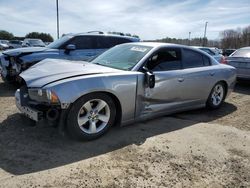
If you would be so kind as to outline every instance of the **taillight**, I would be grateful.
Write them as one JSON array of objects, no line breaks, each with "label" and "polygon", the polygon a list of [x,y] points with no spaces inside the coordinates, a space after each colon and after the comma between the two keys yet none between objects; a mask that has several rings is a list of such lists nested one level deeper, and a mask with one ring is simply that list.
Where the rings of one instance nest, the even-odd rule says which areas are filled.
[{"label": "taillight", "polygon": [[221,59],[220,63],[223,64],[227,64],[228,63],[226,57],[223,56]]}]

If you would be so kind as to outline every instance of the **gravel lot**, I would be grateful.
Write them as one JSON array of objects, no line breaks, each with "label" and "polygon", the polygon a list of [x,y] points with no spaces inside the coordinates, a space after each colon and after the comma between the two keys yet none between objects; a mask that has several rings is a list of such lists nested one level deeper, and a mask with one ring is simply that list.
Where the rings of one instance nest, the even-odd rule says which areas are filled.
[{"label": "gravel lot", "polygon": [[250,83],[238,83],[235,89],[221,109],[214,111],[203,109],[171,115],[154,120],[123,127],[115,127],[103,137],[95,141],[80,143],[59,135],[56,129],[47,125],[29,126],[28,121],[19,114],[15,106],[13,94],[16,88],[0,81],[0,187],[121,187],[208,187],[214,188],[221,187],[250,187]]}]

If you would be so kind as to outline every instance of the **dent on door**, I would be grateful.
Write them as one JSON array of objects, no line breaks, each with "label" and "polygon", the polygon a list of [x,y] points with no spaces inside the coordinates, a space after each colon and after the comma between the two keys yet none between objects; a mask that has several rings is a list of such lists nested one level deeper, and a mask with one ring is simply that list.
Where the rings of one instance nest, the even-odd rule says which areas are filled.
[{"label": "dent on door", "polygon": [[155,75],[155,84],[154,88],[150,88],[146,83],[145,85],[145,75],[140,77],[139,77],[138,81],[137,110],[136,112],[138,116],[143,117],[147,116],[149,117],[155,115],[156,113],[158,114],[177,110],[183,100],[182,99],[182,95],[183,93],[182,88],[183,82],[178,80],[181,76],[181,71],[177,70],[176,71],[156,72],[152,73]]}]

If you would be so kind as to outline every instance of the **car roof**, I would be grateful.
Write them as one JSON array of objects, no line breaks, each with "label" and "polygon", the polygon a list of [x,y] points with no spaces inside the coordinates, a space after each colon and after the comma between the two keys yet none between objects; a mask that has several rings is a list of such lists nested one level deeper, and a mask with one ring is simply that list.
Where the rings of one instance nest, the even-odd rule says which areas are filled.
[{"label": "car roof", "polygon": [[84,33],[70,33],[65,35],[76,36],[108,36],[120,38],[124,38],[129,39],[135,41],[133,40],[139,41],[140,39],[136,37],[123,35],[116,34],[112,34],[100,32],[88,32]]},{"label": "car roof", "polygon": [[243,49],[250,50],[250,47],[244,47],[242,48],[239,49]]},{"label": "car roof", "polygon": [[147,46],[155,48],[156,47],[188,47],[188,46],[177,44],[171,43],[155,42],[136,42],[132,44],[135,45]]},{"label": "car roof", "polygon": [[200,46],[190,46],[194,48],[199,48],[199,49],[203,48],[204,49],[210,49],[214,47],[210,47]]}]

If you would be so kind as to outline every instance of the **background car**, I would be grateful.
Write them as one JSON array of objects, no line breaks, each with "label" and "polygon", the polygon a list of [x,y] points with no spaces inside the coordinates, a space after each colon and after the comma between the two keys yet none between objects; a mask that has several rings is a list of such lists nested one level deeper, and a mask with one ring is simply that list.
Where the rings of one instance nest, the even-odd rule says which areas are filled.
[{"label": "background car", "polygon": [[219,51],[211,49],[210,47],[193,46],[193,47],[201,50],[207,53],[213,57],[220,63],[224,63],[225,58],[221,53],[220,55]]},{"label": "background car", "polygon": [[123,36],[101,33],[103,32],[94,33],[90,33],[74,34],[70,34],[66,35],[43,48],[40,47],[24,48],[17,49],[5,51],[2,56],[0,56],[1,65],[3,69],[2,74],[3,80],[7,81],[16,80],[17,76],[24,70],[28,69],[29,67],[46,58],[62,59],[75,60],[83,60],[88,61],[92,59],[102,53],[106,50],[118,44],[126,43],[131,42],[138,42],[140,39],[132,37]]},{"label": "background car", "polygon": [[9,48],[9,49],[20,48],[22,47],[22,41],[18,40],[11,40],[8,42]]},{"label": "background car", "polygon": [[245,48],[241,48],[232,53],[230,56],[226,58],[226,62],[227,64],[232,66],[236,68],[237,72],[237,78],[242,79],[250,79],[250,47],[243,47]]},{"label": "background car", "polygon": [[0,50],[5,50],[9,48],[8,41],[9,40],[0,40]]},{"label": "background car", "polygon": [[145,43],[131,43],[119,45],[105,52],[96,58],[90,63],[87,62],[45,59],[24,72],[20,75],[23,80],[24,85],[15,93],[17,108],[30,118],[36,121],[43,119],[47,119],[50,123],[59,124],[63,130],[65,124],[70,135],[74,138],[79,139],[89,140],[97,138],[104,134],[114,124],[126,124],[184,110],[199,108],[207,106],[212,109],[219,108],[225,99],[232,91],[235,83],[236,75],[235,68],[224,64],[220,64],[213,58],[206,53],[186,46],[172,44],[156,43]]},{"label": "background car", "polygon": [[222,49],[220,49],[216,47],[209,47],[210,50],[211,48],[212,52],[213,50],[215,54],[222,54]]},{"label": "background car", "polygon": [[45,47],[46,46],[42,40],[41,39],[37,39],[25,38],[22,44],[22,47]]},{"label": "background car", "polygon": [[235,49],[224,49],[223,52],[224,57],[225,56],[229,56],[235,51],[237,50]]}]

